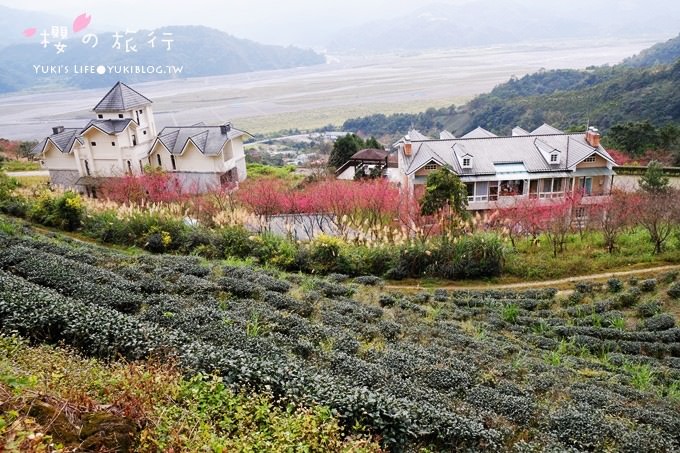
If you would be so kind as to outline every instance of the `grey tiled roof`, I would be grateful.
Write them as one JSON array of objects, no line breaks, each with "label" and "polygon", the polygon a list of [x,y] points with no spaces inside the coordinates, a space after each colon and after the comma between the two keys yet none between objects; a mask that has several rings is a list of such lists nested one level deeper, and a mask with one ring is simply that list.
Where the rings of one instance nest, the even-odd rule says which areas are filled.
[{"label": "grey tiled roof", "polygon": [[462,136],[461,138],[479,138],[492,137],[496,137],[496,135],[485,129],[481,127],[478,127],[473,130]]},{"label": "grey tiled roof", "polygon": [[226,136],[222,133],[221,126],[197,126],[169,127],[165,127],[158,136],[158,140],[169,150],[171,154],[180,155],[190,139],[194,143],[201,153],[205,155],[218,155],[227,141],[245,135],[249,135],[248,133],[231,127]]},{"label": "grey tiled roof", "polygon": [[[409,133],[413,151],[411,156],[401,155],[405,174],[411,174],[431,161],[453,168],[456,173],[471,175],[494,174],[496,170],[493,164],[504,163],[523,163],[528,172],[571,171],[576,164],[596,152],[613,163],[613,159],[602,146],[594,148],[586,142],[584,133],[537,135],[523,135],[503,137],[461,138],[455,139],[435,140],[431,139],[417,140],[413,138],[413,130]],[[540,149],[552,151],[557,150],[561,156],[559,164],[549,164]],[[472,157],[470,169],[463,169],[460,164],[462,157],[467,154]]]},{"label": "grey tiled roof", "polygon": [[440,132],[440,134],[439,138],[442,139],[452,139],[457,138],[451,132],[444,130]]},{"label": "grey tiled roof", "polygon": [[531,135],[539,135],[560,134],[564,134],[564,132],[549,125],[545,123],[544,124],[540,126],[531,132]]},{"label": "grey tiled roof", "polygon": [[91,127],[95,127],[110,135],[116,134],[121,132],[131,124],[129,123],[136,124],[133,120],[128,118],[129,119],[119,119],[97,120],[92,120],[82,129],[81,134]]},{"label": "grey tiled roof", "polygon": [[69,153],[75,141],[77,140],[82,143],[82,140],[79,136],[80,129],[76,128],[65,128],[63,131],[57,134],[53,134],[47,137],[37,144],[32,150],[32,154],[37,155],[42,154],[48,141],[52,142],[62,153]]},{"label": "grey tiled roof", "polygon": [[117,82],[93,109],[96,112],[111,112],[126,111],[151,104],[153,102],[125,84],[121,82]]},{"label": "grey tiled roof", "polygon": [[529,135],[530,133],[522,128],[520,127],[515,127],[514,129],[513,127],[511,134],[512,136],[516,136]]}]

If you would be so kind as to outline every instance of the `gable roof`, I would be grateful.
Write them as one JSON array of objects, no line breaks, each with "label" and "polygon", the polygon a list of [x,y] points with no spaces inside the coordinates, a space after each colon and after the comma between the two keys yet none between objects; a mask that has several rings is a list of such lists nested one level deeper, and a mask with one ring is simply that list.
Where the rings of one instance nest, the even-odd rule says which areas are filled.
[{"label": "gable roof", "polygon": [[[407,156],[400,150],[405,174],[412,174],[431,161],[435,161],[445,166],[449,166],[457,173],[463,175],[487,175],[496,173],[495,164],[516,163],[524,165],[528,173],[547,172],[563,172],[573,170],[577,164],[593,154],[597,154],[613,164],[613,160],[602,146],[592,147],[585,141],[585,133],[534,135],[536,134],[499,137],[495,136],[491,137],[465,138],[438,140],[429,139],[423,140],[416,140],[412,138],[414,134],[410,131],[409,136],[412,147],[412,156]],[[542,150],[549,153],[556,151],[567,158],[560,159],[559,164],[552,164],[545,159]],[[464,155],[472,155],[471,168],[462,169],[459,163]]]},{"label": "gable roof", "polygon": [[473,130],[462,136],[461,138],[476,138],[493,137],[497,137],[496,135],[489,131],[481,127],[478,127]]},{"label": "gable roof", "polygon": [[48,142],[51,142],[61,153],[69,153],[76,141],[82,144],[83,142],[79,135],[79,128],[65,128],[62,132],[48,136],[40,142],[32,149],[31,153],[35,155],[39,155],[43,153]]},{"label": "gable roof", "polygon": [[[212,126],[197,125],[193,126],[185,126],[167,127],[162,130],[156,139],[173,155],[181,155],[190,141],[197,147],[199,151],[205,155],[212,156],[218,155],[226,143],[230,140],[246,135],[251,135],[244,131],[230,127],[226,135],[222,133],[222,126]],[[153,150],[153,145],[149,151]]]},{"label": "gable roof", "polygon": [[549,125],[545,123],[544,124],[535,129],[531,132],[531,135],[543,135],[560,134],[564,134],[564,132]]},{"label": "gable roof", "polygon": [[119,133],[123,131],[132,124],[135,125],[137,124],[132,119],[128,118],[129,119],[119,119],[97,120],[92,120],[82,129],[81,134],[86,133],[89,129],[93,127],[98,129],[105,133],[110,135],[114,135]]},{"label": "gable roof", "polygon": [[151,104],[153,102],[127,85],[119,81],[108,92],[93,109],[96,112],[115,112],[126,111]]}]

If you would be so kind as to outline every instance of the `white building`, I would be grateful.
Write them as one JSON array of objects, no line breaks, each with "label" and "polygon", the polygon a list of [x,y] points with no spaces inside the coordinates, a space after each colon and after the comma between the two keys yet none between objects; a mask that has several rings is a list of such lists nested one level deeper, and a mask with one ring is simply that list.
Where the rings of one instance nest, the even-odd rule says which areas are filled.
[{"label": "white building", "polygon": [[52,134],[40,142],[34,149],[34,154],[39,156],[44,167],[49,170],[51,184],[71,188],[94,195],[103,178],[142,174],[146,166],[157,167],[176,174],[184,189],[202,192],[229,181],[237,182],[246,179],[245,155],[243,149],[243,138],[247,133],[234,128],[229,124],[217,126],[196,125],[187,127],[164,128],[158,135],[151,106],[152,101],[123,83],[117,82],[93,109],[96,117],[83,128],[73,128],[55,127]]},{"label": "white building", "polygon": [[458,175],[468,190],[468,210],[485,211],[510,206],[521,198],[532,198],[546,201],[565,197],[569,193],[579,191],[583,196],[582,204],[588,204],[599,201],[610,194],[614,176],[615,161],[600,144],[600,135],[594,128],[578,133],[566,133],[545,124],[530,133],[518,127],[513,129],[511,136],[500,137],[479,127],[458,139],[448,132],[441,134],[439,139],[429,138],[414,130],[396,143],[399,173],[398,182],[405,194],[416,195],[424,191],[427,175],[443,166]]}]

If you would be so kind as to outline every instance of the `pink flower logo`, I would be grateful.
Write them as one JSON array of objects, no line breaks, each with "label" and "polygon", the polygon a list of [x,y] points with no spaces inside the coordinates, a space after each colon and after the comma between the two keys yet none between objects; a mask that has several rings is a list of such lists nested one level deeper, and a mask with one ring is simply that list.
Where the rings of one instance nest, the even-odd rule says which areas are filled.
[{"label": "pink flower logo", "polygon": [[83,30],[88,27],[91,21],[91,15],[86,15],[88,14],[84,13],[75,18],[73,24],[73,32],[76,33]]},{"label": "pink flower logo", "polygon": [[37,29],[35,28],[26,28],[22,33],[25,37],[29,38],[33,37],[36,33]]}]

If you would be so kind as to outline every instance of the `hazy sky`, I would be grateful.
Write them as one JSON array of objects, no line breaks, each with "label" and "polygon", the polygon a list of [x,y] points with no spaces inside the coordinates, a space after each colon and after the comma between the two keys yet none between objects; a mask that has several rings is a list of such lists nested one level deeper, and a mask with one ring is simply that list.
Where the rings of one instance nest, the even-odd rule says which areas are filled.
[{"label": "hazy sky", "polygon": [[[145,0],[23,0],[19,3],[15,0],[0,0],[0,5],[19,9],[34,10],[72,17],[86,11],[93,16],[91,27],[107,29],[111,26],[137,28],[153,28],[165,25],[183,25],[198,24],[221,29],[237,36],[274,44],[313,44],[312,37],[318,34],[324,37],[347,26],[357,25],[376,18],[389,18],[404,14],[422,5],[418,0],[198,0],[175,1]],[[442,3],[459,3],[467,0],[443,0]],[[129,13],[136,10],[136,14]]]},{"label": "hazy sky", "polygon": [[[0,5],[16,8],[52,13],[71,18],[83,12],[91,14],[93,18],[92,27],[99,30],[116,28],[147,29],[167,25],[187,25],[196,24],[214,27],[238,36],[272,44],[318,46],[328,42],[328,38],[343,28],[366,23],[375,20],[387,20],[401,16],[430,3],[460,4],[478,1],[486,10],[507,0],[242,0],[187,0],[182,2],[163,0],[45,0],[0,0]],[[657,11],[661,15],[669,9],[678,9],[677,0],[514,0],[524,4],[537,5],[554,10],[556,15],[565,14],[587,14],[594,8],[604,21],[610,11],[624,12],[628,17],[635,17],[636,11]]]}]

